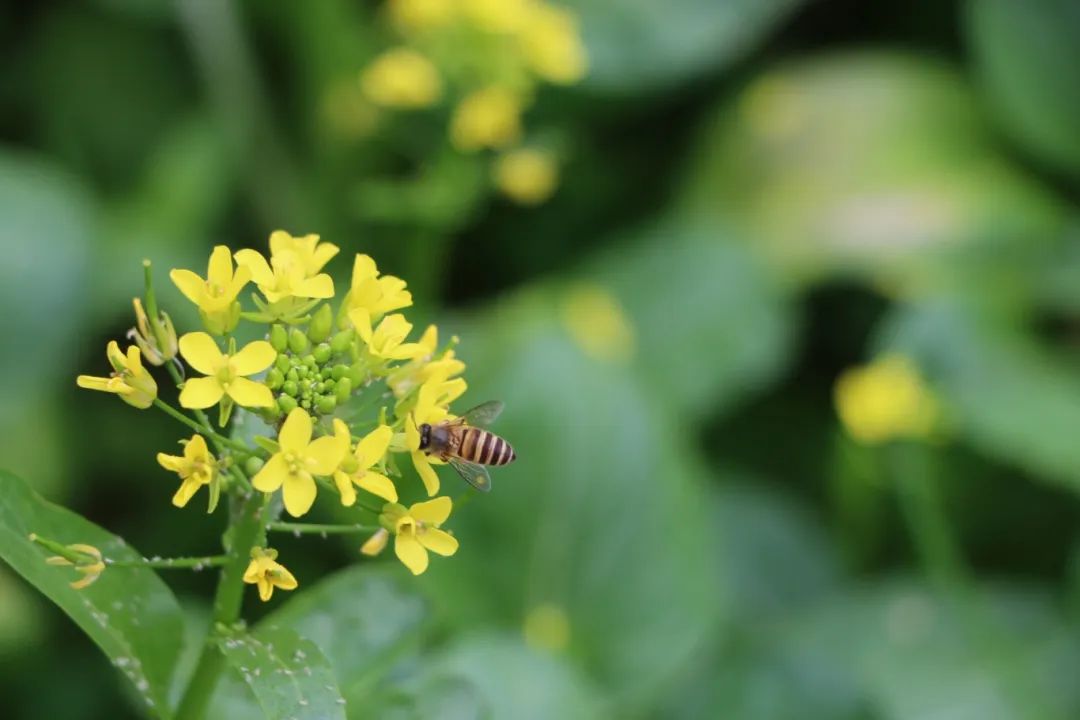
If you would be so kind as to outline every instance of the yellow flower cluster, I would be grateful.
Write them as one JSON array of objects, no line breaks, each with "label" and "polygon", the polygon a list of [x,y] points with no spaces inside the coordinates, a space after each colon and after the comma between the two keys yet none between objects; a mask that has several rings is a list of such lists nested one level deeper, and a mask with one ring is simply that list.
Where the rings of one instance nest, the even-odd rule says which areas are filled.
[{"label": "yellow flower cluster", "polygon": [[400,42],[373,59],[361,73],[360,86],[365,98],[374,106],[389,110],[418,110],[447,100],[453,105],[448,134],[452,145],[463,154],[489,149],[503,153],[492,166],[496,186],[511,199],[522,204],[538,204],[549,197],[559,181],[556,157],[547,150],[520,146],[524,134],[522,117],[531,105],[538,86],[543,83],[567,85],[581,81],[588,65],[576,15],[567,8],[541,0],[389,0],[386,9]]},{"label": "yellow flower cluster", "polygon": [[[129,404],[142,409],[155,405],[194,430],[180,455],[158,454],[158,464],[180,477],[172,503],[182,509],[203,486],[208,488],[210,513],[215,509],[220,492],[262,492],[269,498],[280,491],[284,512],[295,518],[310,512],[321,489],[336,493],[342,505],[377,514],[381,528],[364,546],[365,554],[375,554],[393,533],[398,557],[417,575],[428,567],[427,551],[452,556],[458,542],[439,527],[448,519],[453,504],[446,496],[404,507],[398,497],[421,490],[430,498],[439,493],[440,481],[433,466],[441,463],[420,450],[419,426],[453,419],[449,405],[465,392],[464,363],[454,355],[455,338],[440,349],[437,328],[430,325],[417,341],[409,340],[414,328],[401,311],[413,305],[405,280],[381,273],[370,256],[355,255],[350,285],[336,310],[326,302],[335,296],[334,280],[323,270],[340,249],[314,235],[296,237],[279,230],[269,237],[269,257],[249,248],[232,254],[224,245],[213,249],[205,278],[180,268],[169,274],[180,293],[197,307],[205,330],[177,336],[167,315],[158,312],[149,276],[146,307],[136,299],[135,344],[124,353],[111,341],[106,352],[114,371],[110,377],[79,376],[78,386],[113,393]],[[258,586],[260,597],[268,600],[274,588],[296,588],[296,579],[277,562],[274,550],[257,548],[243,580]],[[219,407],[218,426],[225,427],[236,405],[261,418],[275,433],[246,444],[218,432],[203,411]],[[158,397],[158,384],[142,364],[143,355],[166,368],[178,387],[178,409]],[[265,338],[239,345],[233,333],[243,320],[265,325]],[[410,459],[422,483],[404,488],[397,456]],[[366,400],[392,398],[391,405],[372,409]],[[253,283],[252,306],[245,309],[242,294]]]}]

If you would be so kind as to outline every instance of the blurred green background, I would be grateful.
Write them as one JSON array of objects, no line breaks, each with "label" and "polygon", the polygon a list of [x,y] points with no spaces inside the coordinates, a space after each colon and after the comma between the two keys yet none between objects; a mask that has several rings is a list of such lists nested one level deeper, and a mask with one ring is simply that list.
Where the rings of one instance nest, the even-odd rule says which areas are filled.
[{"label": "blurred green background", "polygon": [[[153,460],[181,434],[168,418],[75,389],[74,375],[104,368],[103,345],[129,328],[144,257],[154,260],[165,308],[188,330],[198,319],[165,277],[167,267],[202,268],[213,244],[264,249],[270,231],[312,232],[407,279],[417,299],[412,318],[458,333],[471,387],[462,404],[500,397],[508,406],[496,429],[515,444],[520,460],[495,474],[495,492],[463,502],[451,522],[463,549],[415,581],[390,559],[360,562],[355,540],[283,539],[280,553],[311,597],[333,598],[333,610],[293,604],[280,592],[268,609],[300,627],[335,662],[352,717],[637,718],[1080,718],[1080,266],[1080,5],[1072,0],[666,0],[564,0],[579,12],[591,70],[578,86],[542,90],[526,121],[558,148],[563,167],[556,195],[538,207],[519,207],[493,193],[485,161],[443,152],[444,111],[402,116],[376,137],[365,136],[347,98],[362,66],[390,42],[378,2],[87,1],[0,4],[0,465],[151,555],[213,553],[223,518],[169,506],[174,482]],[[65,616],[6,567],[0,567],[0,689],[6,718],[118,718],[136,714],[123,679]],[[912,357],[947,411],[948,433],[932,442],[865,448],[844,434],[831,398],[837,376],[887,350]],[[210,575],[168,575],[197,629],[213,587]],[[940,498],[938,525],[927,529],[907,511],[911,482]],[[919,549],[943,536],[958,555],[939,565]],[[243,699],[221,697],[217,717],[241,717]],[[248,598],[248,618],[268,611]]]}]

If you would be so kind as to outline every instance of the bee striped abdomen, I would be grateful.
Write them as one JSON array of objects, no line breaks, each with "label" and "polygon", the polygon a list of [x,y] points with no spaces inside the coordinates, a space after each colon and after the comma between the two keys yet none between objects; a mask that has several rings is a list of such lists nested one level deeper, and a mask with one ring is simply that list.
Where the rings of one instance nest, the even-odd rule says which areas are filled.
[{"label": "bee striped abdomen", "polygon": [[457,455],[463,459],[477,464],[498,466],[507,464],[515,458],[515,454],[509,444],[505,440],[491,432],[473,427],[465,428]]}]

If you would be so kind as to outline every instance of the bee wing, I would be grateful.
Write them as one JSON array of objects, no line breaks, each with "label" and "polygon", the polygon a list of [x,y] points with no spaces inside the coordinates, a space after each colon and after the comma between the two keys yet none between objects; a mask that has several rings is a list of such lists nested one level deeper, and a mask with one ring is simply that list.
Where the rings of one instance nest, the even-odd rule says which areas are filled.
[{"label": "bee wing", "polygon": [[485,427],[495,421],[504,409],[504,403],[501,401],[488,401],[471,409],[463,414],[459,419],[464,421],[467,425],[478,427]]},{"label": "bee wing", "polygon": [[464,480],[478,490],[485,493],[491,490],[492,484],[490,475],[486,467],[454,456],[449,456],[446,460]]}]

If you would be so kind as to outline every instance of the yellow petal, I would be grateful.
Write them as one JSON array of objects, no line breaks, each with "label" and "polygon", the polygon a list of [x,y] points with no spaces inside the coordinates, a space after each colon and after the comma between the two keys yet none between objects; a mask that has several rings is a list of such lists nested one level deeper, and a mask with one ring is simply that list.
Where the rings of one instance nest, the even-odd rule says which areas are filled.
[{"label": "yellow petal", "polygon": [[205,375],[213,375],[225,364],[225,357],[221,352],[214,340],[207,332],[193,332],[183,335],[179,340],[179,351],[186,361],[196,370]]},{"label": "yellow petal", "polygon": [[231,282],[228,287],[224,297],[230,302],[234,301],[243,288],[252,278],[250,267],[240,266],[236,270]]},{"label": "yellow petal", "polygon": [[179,472],[184,466],[186,461],[184,457],[180,457],[164,454],[166,453],[157,453],[157,462],[165,469],[172,472]]},{"label": "yellow petal", "polygon": [[293,241],[291,234],[283,230],[276,230],[271,233],[269,240],[269,244],[272,255],[278,255],[290,249]]},{"label": "yellow petal", "polygon": [[448,495],[431,500],[414,504],[409,509],[409,515],[421,522],[432,525],[440,525],[448,519],[452,509],[452,502]]},{"label": "yellow petal", "polygon": [[264,492],[273,492],[280,488],[288,474],[288,466],[281,453],[276,453],[252,479],[252,484],[255,489]]},{"label": "yellow petal", "polygon": [[247,567],[243,576],[243,581],[247,583],[255,583],[262,574],[262,562],[258,559],[252,559]]},{"label": "yellow petal", "polygon": [[238,265],[248,268],[252,279],[257,284],[261,286],[273,286],[275,283],[274,273],[266,259],[259,252],[249,249],[244,249],[235,253],[235,259]]},{"label": "yellow petal", "polygon": [[390,502],[397,502],[398,496],[396,489],[392,481],[387,477],[381,474],[368,471],[355,478],[356,485],[369,492]]},{"label": "yellow petal", "polygon": [[335,484],[339,491],[341,502],[343,506],[352,506],[356,500],[356,493],[350,478],[345,472],[338,471],[333,474]]},{"label": "yellow petal", "polygon": [[365,343],[370,345],[373,335],[370,314],[368,310],[364,308],[356,308],[349,311],[348,316],[358,333]]},{"label": "yellow petal", "polygon": [[364,437],[358,444],[355,452],[355,456],[364,470],[378,463],[386,453],[393,435],[392,429],[386,425],[381,425]]},{"label": "yellow petal", "polygon": [[367,540],[363,544],[360,549],[361,553],[366,556],[376,556],[381,553],[386,546],[389,534],[385,528],[380,528]]},{"label": "yellow petal", "polygon": [[228,384],[227,393],[238,404],[245,407],[270,407],[274,405],[274,400],[272,392],[267,386],[243,377],[237,377]]},{"label": "yellow petal", "polygon": [[338,467],[347,451],[347,446],[343,446],[337,437],[330,436],[324,436],[315,440],[308,445],[305,454],[310,463],[309,468],[314,475],[329,475]]},{"label": "yellow petal", "polygon": [[330,298],[334,296],[334,288],[332,278],[326,274],[320,274],[305,280],[294,290],[294,295],[299,297],[314,298]]},{"label": "yellow petal", "polygon": [[425,548],[442,556],[452,556],[458,549],[459,545],[456,538],[443,530],[436,528],[426,528],[418,533],[418,540]]},{"label": "yellow petal", "polygon": [[275,564],[275,569],[278,575],[270,581],[276,586],[284,590],[290,591],[298,587],[298,583],[293,574],[280,564]]},{"label": "yellow petal", "polygon": [[428,557],[427,552],[417,539],[411,535],[398,535],[395,541],[395,553],[404,565],[415,575],[421,575],[428,567]]},{"label": "yellow petal", "polygon": [[311,440],[312,430],[312,421],[307,412],[301,408],[295,408],[289,414],[279,433],[278,441],[283,450],[303,453]]},{"label": "yellow petal", "polygon": [[205,462],[212,461],[205,439],[200,435],[196,434],[189,440],[184,449],[184,457],[191,461],[203,461]]},{"label": "yellow petal", "polygon": [[406,445],[410,450],[417,451],[419,448],[421,437],[418,429],[418,425],[414,417],[410,417],[406,423],[405,431],[406,439]]},{"label": "yellow petal", "polygon": [[195,493],[201,487],[201,483],[193,479],[189,478],[182,483],[172,499],[173,505],[180,508],[184,507]]},{"label": "yellow petal", "polygon": [[400,360],[411,359],[426,354],[427,350],[422,344],[416,343],[406,343],[397,346],[385,354],[387,358]]},{"label": "yellow petal", "polygon": [[316,497],[317,492],[316,483],[310,475],[304,474],[287,474],[282,488],[284,505],[287,512],[294,517],[300,517],[309,511]]},{"label": "yellow petal", "polygon": [[312,266],[309,271],[316,272],[322,269],[326,264],[338,254],[339,250],[337,246],[330,243],[321,243],[315,250],[312,256]]},{"label": "yellow petal", "polygon": [[238,375],[247,376],[258,373],[266,369],[275,361],[277,354],[270,343],[265,341],[254,341],[242,348],[237,354],[230,357],[229,361],[232,368]]},{"label": "yellow petal", "polygon": [[423,482],[429,496],[434,496],[438,491],[440,486],[440,482],[437,474],[431,466],[427,456],[423,453],[415,450],[412,454],[414,465]]},{"label": "yellow petal", "polygon": [[268,601],[271,599],[273,591],[273,584],[264,576],[262,576],[257,579],[257,583],[260,599],[264,602]]},{"label": "yellow petal", "polygon": [[182,407],[194,409],[204,409],[212,406],[219,402],[224,394],[224,390],[218,380],[212,377],[190,379],[186,381],[180,395],[179,400]]},{"label": "yellow petal", "polygon": [[196,305],[200,304],[205,294],[206,286],[204,280],[192,271],[184,269],[175,269],[170,271],[170,278],[183,295]]},{"label": "yellow petal", "polygon": [[351,286],[354,291],[364,282],[370,279],[375,279],[378,275],[377,265],[369,255],[357,253],[354,260],[354,266],[351,281]]},{"label": "yellow petal", "polygon": [[217,245],[209,258],[207,280],[210,285],[215,285],[221,288],[225,288],[231,283],[233,274],[233,266],[232,257],[229,248],[222,245]]},{"label": "yellow petal", "polygon": [[77,376],[77,384],[79,388],[116,393],[128,393],[133,392],[133,389],[125,385],[120,378],[107,378],[83,375]]}]

